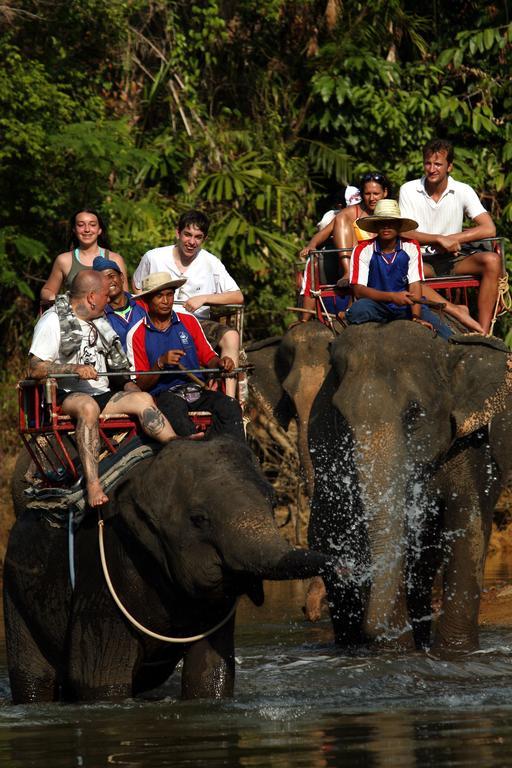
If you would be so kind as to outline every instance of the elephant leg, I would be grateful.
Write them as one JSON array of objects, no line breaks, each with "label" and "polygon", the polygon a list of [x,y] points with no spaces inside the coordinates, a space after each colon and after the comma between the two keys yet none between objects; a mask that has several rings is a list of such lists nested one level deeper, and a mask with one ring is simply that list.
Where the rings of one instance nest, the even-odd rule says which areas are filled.
[{"label": "elephant leg", "polygon": [[235,671],[234,630],[235,619],[234,615],[221,629],[209,636],[190,645],[185,652],[182,675],[182,695],[183,699],[206,698],[221,698],[233,696]]},{"label": "elephant leg", "polygon": [[145,661],[137,671],[133,681],[133,695],[135,696],[163,685],[173,673],[178,662],[182,657],[182,653],[177,650],[172,659],[168,659]]},{"label": "elephant leg", "polygon": [[427,648],[431,646],[432,618],[432,593],[435,577],[441,563],[441,548],[440,544],[441,530],[441,516],[439,512],[432,518],[431,514],[423,529],[409,548],[407,562],[407,606],[413,630],[414,641],[417,648]]},{"label": "elephant leg", "polygon": [[442,610],[436,630],[434,649],[443,652],[468,652],[478,648],[478,619],[485,561],[492,523],[492,503],[481,479],[487,477],[489,468],[475,449],[468,448],[453,459],[446,468],[449,481],[449,492],[445,494],[448,501],[445,512],[445,532],[448,549],[444,573]]},{"label": "elephant leg", "polygon": [[134,670],[137,666],[140,654],[139,644],[127,628],[121,615],[110,615],[110,610],[117,611],[116,606],[112,608],[91,603],[86,606],[82,604],[75,605],[75,613],[72,625],[69,649],[68,670],[65,692],[66,698],[80,701],[110,699],[123,699],[133,695],[132,685]]},{"label": "elephant leg", "polygon": [[364,613],[364,599],[360,588],[353,585],[342,584],[340,580],[326,575],[324,579],[327,591],[327,597],[330,615],[333,627],[336,644],[345,647],[351,647],[359,645],[365,641],[361,630]]},{"label": "elephant leg", "polygon": [[22,704],[38,702],[49,702],[58,700],[58,677],[57,670],[48,660],[40,647],[36,642],[32,633],[6,590],[4,594],[4,613],[6,629],[6,645],[9,675],[13,704]]}]

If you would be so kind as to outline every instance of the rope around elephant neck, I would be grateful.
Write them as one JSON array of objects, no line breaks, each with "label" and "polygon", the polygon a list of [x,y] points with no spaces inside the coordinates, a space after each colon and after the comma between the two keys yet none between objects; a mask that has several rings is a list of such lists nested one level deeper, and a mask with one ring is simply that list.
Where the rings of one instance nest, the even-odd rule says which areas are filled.
[{"label": "rope around elephant neck", "polygon": [[145,627],[136,620],[129,612],[120,600],[111,581],[106,560],[104,544],[104,521],[101,517],[98,521],[99,545],[101,562],[104,576],[111,595],[118,608],[133,626],[143,633],[155,639],[169,643],[189,643],[198,641],[207,637],[219,629],[227,623],[236,611],[238,599],[235,602],[226,617],[212,628],[205,632],[193,636],[176,638],[159,634]]}]

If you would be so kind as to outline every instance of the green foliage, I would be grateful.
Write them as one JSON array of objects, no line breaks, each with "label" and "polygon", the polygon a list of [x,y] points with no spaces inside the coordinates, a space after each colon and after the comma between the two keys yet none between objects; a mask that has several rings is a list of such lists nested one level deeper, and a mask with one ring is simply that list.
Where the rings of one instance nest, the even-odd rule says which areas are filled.
[{"label": "green foliage", "polygon": [[134,269],[146,249],[171,241],[179,213],[196,205],[212,217],[208,247],[219,253],[247,294],[249,336],[279,331],[286,321],[285,306],[294,302],[292,273],[295,256],[323,210],[316,210],[317,199],[370,168],[386,171],[395,186],[421,173],[421,144],[436,135],[448,136],[456,146],[455,176],[472,184],[490,207],[501,235],[512,235],[512,140],[510,68],[512,29],[502,8],[487,0],[466,0],[420,6],[410,0],[346,0],[337,4],[323,0],[175,0],[92,0],[21,1],[7,16],[0,45],[0,205],[4,229],[0,230],[0,277],[8,295],[0,314],[4,338],[18,338],[17,298],[35,299],[56,254],[65,248],[64,226],[70,212],[87,204],[100,207],[109,221],[112,244]]}]

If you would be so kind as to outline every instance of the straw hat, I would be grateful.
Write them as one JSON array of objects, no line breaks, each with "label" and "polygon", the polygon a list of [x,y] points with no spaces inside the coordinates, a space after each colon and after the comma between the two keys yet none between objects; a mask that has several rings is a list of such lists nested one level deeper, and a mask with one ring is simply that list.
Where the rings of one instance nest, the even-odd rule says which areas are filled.
[{"label": "straw hat", "polygon": [[170,273],[166,272],[155,272],[144,278],[142,282],[142,291],[136,295],[137,298],[167,289],[172,288],[178,288],[186,282],[186,278],[173,279]]},{"label": "straw hat", "polygon": [[417,229],[419,223],[411,219],[401,217],[399,206],[396,200],[384,198],[377,201],[373,215],[362,217],[356,220],[357,226],[364,231],[378,234],[378,225],[383,221],[393,221],[399,232],[413,230]]}]

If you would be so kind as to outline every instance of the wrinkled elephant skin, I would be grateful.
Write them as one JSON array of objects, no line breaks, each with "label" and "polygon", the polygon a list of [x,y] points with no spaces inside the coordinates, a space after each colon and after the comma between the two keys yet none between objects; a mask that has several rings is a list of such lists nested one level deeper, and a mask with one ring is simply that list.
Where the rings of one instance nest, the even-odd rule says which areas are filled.
[{"label": "wrinkled elephant skin", "polygon": [[312,404],[325,378],[330,365],[329,346],[334,337],[331,331],[320,322],[315,320],[305,323],[298,323],[289,328],[282,338],[273,338],[255,344],[247,349],[247,357],[255,366],[255,370],[251,377],[251,383],[260,396],[262,405],[277,418],[282,427],[286,429],[291,418],[296,416],[298,425],[298,449],[299,457],[306,481],[308,496],[311,497],[313,490],[313,470],[308,448],[308,425]]},{"label": "wrinkled elephant skin", "polygon": [[[127,610],[146,627],[159,634],[180,637],[194,636],[216,626],[228,613],[238,596],[245,593],[258,605],[263,601],[262,579],[310,578],[324,568],[327,559],[318,553],[291,548],[280,536],[272,517],[271,490],[260,473],[249,450],[226,438],[202,442],[174,441],[153,458],[143,462],[113,490],[103,516],[106,556],[112,582]],[[69,583],[66,527],[54,527],[29,509],[17,509],[17,520],[10,534],[4,572],[4,603],[8,662],[13,700],[18,703],[63,699],[82,700],[130,696],[163,683],[183,658],[182,691],[184,698],[231,696],[234,680],[234,617],[207,638],[185,644],[168,644],[143,634],[124,618],[107,589],[98,554],[98,525],[92,511],[77,530],[75,541],[76,586],[73,592]]]},{"label": "wrinkled elephant skin", "polygon": [[[384,326],[372,324],[348,328],[331,346],[332,367],[314,403],[310,421],[310,449],[316,477],[309,532],[310,547],[332,551],[351,566],[354,578],[342,584],[330,575],[326,580],[331,615],[337,641],[342,644],[376,641],[410,647],[432,645],[444,652],[467,651],[478,647],[478,612],[484,566],[494,506],[512,465],[510,446],[511,408],[511,368],[508,355],[478,337],[473,343],[447,344],[418,325],[404,320]],[[431,626],[432,581],[443,563],[443,606],[432,639]]]}]

